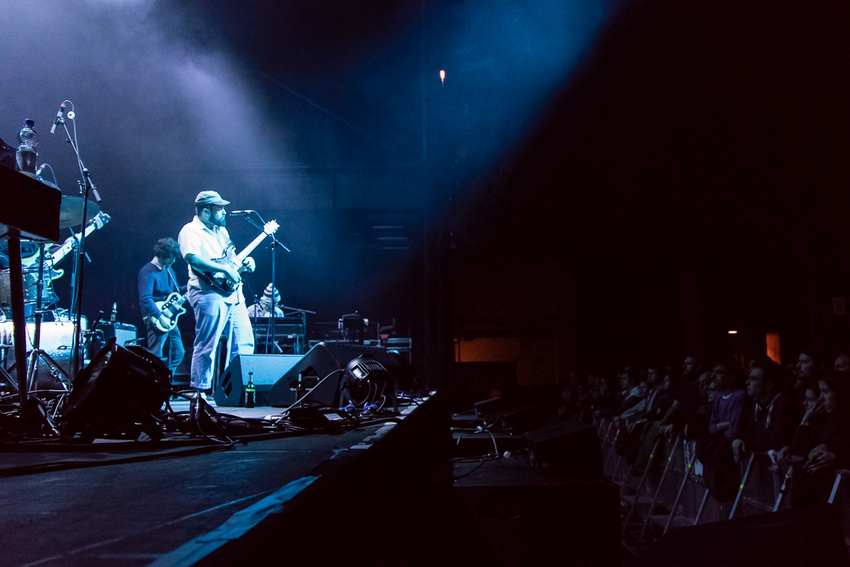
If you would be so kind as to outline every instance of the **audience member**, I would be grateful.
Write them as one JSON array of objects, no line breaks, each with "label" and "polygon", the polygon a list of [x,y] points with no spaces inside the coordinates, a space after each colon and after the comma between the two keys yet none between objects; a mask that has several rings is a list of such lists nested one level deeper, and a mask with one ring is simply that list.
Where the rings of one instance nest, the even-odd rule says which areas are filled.
[{"label": "audience member", "polygon": [[696,411],[692,413],[685,424],[683,429],[686,436],[690,439],[698,439],[710,436],[709,429],[709,422],[711,415],[713,404],[718,392],[721,388],[714,379],[711,371],[706,371],[701,373],[698,379],[698,387],[699,396],[698,405]]},{"label": "audience member", "polygon": [[700,388],[700,375],[702,367],[697,357],[689,355],[684,358],[682,368],[682,374],[674,400],[669,409],[663,418],[661,424],[665,426],[664,432],[669,435],[675,429],[680,432],[690,420],[696,415],[701,403]]},{"label": "audience member", "polygon": [[792,478],[792,506],[803,506],[826,501],[835,476],[835,469],[850,467],[850,385],[844,377],[837,377],[833,374],[826,374],[819,381],[819,402],[823,412],[818,411],[817,406],[807,412],[794,434],[789,450],[783,453],[790,456],[794,470]]},{"label": "audience member", "polygon": [[616,415],[618,416],[639,403],[642,398],[641,394],[642,392],[634,371],[627,366],[619,375],[620,390],[619,401],[619,406]]},{"label": "audience member", "polygon": [[561,381],[558,403],[553,422],[561,422],[573,419],[580,418],[579,414],[578,399],[578,389],[582,382],[580,376],[575,372],[570,372],[567,378]]},{"label": "audience member", "polygon": [[578,419],[586,423],[591,423],[592,419],[592,398],[588,385],[583,381],[576,384],[576,390],[575,399],[577,418]]},{"label": "audience member", "polygon": [[663,425],[662,420],[673,403],[676,392],[673,386],[673,380],[669,372],[665,370],[665,376],[645,416],[646,424],[640,436],[634,461],[636,473],[643,472],[657,440],[662,434]]},{"label": "audience member", "polygon": [[837,373],[843,373],[850,372],[850,355],[844,354],[838,354],[834,361],[833,370]]},{"label": "audience member", "polygon": [[611,391],[608,381],[601,376],[589,375],[588,380],[591,390],[590,410],[593,417],[611,417],[613,414],[613,408],[616,401]]},{"label": "audience member", "polygon": [[795,368],[795,379],[793,383],[793,390],[795,398],[800,406],[802,406],[805,394],[805,390],[809,385],[813,383],[817,385],[818,378],[823,371],[823,362],[820,353],[813,347],[805,347],[800,353]]},{"label": "audience member", "polygon": [[820,392],[817,384],[811,384],[805,390],[803,406],[803,416],[800,422],[797,426],[790,442],[777,451],[774,458],[774,462],[790,462],[793,453],[805,452],[806,450],[804,446],[808,444],[807,441],[812,423],[815,423],[815,429],[821,428],[820,420],[825,419],[825,414],[820,399]]},{"label": "audience member", "polygon": [[649,412],[660,390],[660,383],[663,377],[663,368],[656,366],[652,366],[647,369],[645,379],[639,382],[640,395],[640,399],[637,404],[626,410],[621,414],[620,418],[629,422],[634,423],[645,418]]},{"label": "audience member", "polygon": [[703,474],[710,493],[719,502],[726,502],[736,495],[740,480],[740,474],[732,453],[732,441],[742,434],[749,415],[749,398],[740,386],[742,370],[735,360],[724,360],[714,364],[712,373],[714,384],[719,391],[713,402],[708,427],[709,437],[697,440],[696,453],[703,466]]},{"label": "audience member", "polygon": [[783,367],[766,357],[753,360],[746,384],[747,392],[753,403],[753,410],[745,430],[733,440],[732,447],[736,463],[741,463],[746,452],[765,452],[779,450],[790,443],[799,420],[799,411],[793,397],[783,391],[783,387],[786,382]]}]

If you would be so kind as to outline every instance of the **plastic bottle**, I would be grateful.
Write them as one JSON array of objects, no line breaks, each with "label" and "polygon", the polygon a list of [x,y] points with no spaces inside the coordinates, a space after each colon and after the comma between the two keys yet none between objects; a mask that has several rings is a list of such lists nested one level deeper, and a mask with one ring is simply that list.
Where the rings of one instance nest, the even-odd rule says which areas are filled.
[{"label": "plastic bottle", "polygon": [[36,170],[38,137],[34,127],[34,121],[31,119],[25,119],[24,124],[17,137],[19,145],[16,154],[17,164],[18,168],[21,172],[30,173],[34,175]]},{"label": "plastic bottle", "polygon": [[253,383],[253,372],[249,372],[248,382],[245,388],[245,408],[255,408],[255,387]]},{"label": "plastic bottle", "polygon": [[109,320],[110,322],[111,323],[115,323],[117,319],[117,302],[114,302],[113,305]]}]

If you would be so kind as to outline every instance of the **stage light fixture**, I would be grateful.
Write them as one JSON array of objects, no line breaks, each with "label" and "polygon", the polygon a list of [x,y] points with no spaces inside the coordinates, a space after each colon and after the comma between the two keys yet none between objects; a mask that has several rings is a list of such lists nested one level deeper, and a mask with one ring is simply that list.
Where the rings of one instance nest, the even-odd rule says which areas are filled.
[{"label": "stage light fixture", "polygon": [[[340,384],[340,406],[345,406],[350,403],[356,406],[376,404],[385,393],[388,386],[394,400],[393,378],[389,371],[377,360],[371,354],[365,353],[347,362]],[[387,400],[382,400],[381,406]]]}]

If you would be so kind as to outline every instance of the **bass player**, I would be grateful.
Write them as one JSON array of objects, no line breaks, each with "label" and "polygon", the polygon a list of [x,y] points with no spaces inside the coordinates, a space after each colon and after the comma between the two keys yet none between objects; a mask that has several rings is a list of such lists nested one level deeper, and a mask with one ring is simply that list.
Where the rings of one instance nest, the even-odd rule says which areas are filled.
[{"label": "bass player", "polygon": [[139,301],[146,331],[147,349],[164,362],[173,374],[184,357],[185,351],[177,321],[178,316],[186,310],[179,306],[183,303],[180,294],[186,291],[178,283],[172,266],[180,254],[178,242],[171,237],[159,239],[154,247],[154,258],[142,267],[138,274],[138,285]]},{"label": "bass player", "polygon": [[[247,257],[237,263],[238,258],[226,228],[226,207],[229,203],[215,191],[201,191],[195,199],[195,217],[181,229],[178,239],[181,254],[189,266],[188,300],[195,314],[195,334],[190,373],[191,387],[198,391],[200,397],[206,397],[211,393],[217,349],[220,337],[224,335],[227,340],[227,359],[228,364],[238,354],[254,354],[254,342],[252,329],[241,287],[241,272],[253,272],[255,268],[254,259]],[[213,275],[227,285],[216,285]]]}]

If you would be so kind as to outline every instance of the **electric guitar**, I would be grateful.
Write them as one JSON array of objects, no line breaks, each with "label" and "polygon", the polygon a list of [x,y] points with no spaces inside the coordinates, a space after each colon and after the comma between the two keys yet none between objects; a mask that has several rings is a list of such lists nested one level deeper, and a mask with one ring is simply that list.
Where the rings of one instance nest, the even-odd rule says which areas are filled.
[{"label": "electric guitar", "polygon": [[[44,264],[44,275],[52,280],[60,278],[64,275],[64,270],[60,269],[56,270],[52,268],[59,262],[72,250],[76,247],[82,237],[83,233],[77,233],[70,237],[55,251],[47,255]],[[110,216],[101,210],[88,222],[84,231],[86,238],[93,232],[103,227],[110,220]],[[25,271],[31,271],[37,268],[37,262],[40,258],[40,254],[36,254],[21,260]]]},{"label": "electric guitar", "polygon": [[[222,295],[229,295],[236,291],[241,283],[234,282],[228,278],[226,272],[220,271],[211,271],[199,270],[193,267],[192,269],[200,280],[204,282],[212,289]],[[275,233],[279,227],[277,221],[269,221],[263,227],[263,232],[259,235],[241,252],[236,257],[235,261],[231,261],[227,259],[217,259],[213,261],[223,265],[229,265],[234,269],[239,269],[242,263],[259,244],[267,237]]]},{"label": "electric guitar", "polygon": [[148,318],[156,330],[162,333],[167,333],[176,327],[178,318],[187,310],[182,306],[187,298],[187,294],[180,294],[177,292],[172,292],[163,300],[154,303],[161,312],[170,322],[166,327],[159,318],[152,315]]}]

